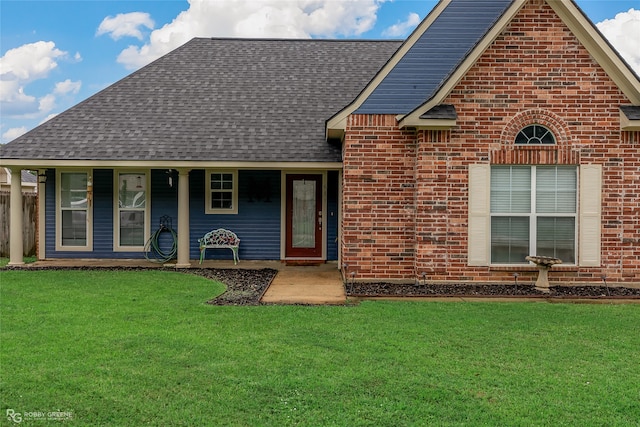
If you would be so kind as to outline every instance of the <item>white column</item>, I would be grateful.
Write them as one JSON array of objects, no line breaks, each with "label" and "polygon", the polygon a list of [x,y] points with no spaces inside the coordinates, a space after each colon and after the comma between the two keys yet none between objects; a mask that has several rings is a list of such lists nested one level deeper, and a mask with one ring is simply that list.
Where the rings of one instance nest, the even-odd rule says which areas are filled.
[{"label": "white column", "polygon": [[189,217],[189,169],[179,169],[178,184],[178,225],[177,236],[178,240],[177,247],[177,259],[176,268],[190,268],[189,248],[190,236],[189,230],[190,226]]},{"label": "white column", "polygon": [[21,169],[17,168],[11,168],[10,219],[10,258],[9,265],[23,265],[23,209],[21,173]]},{"label": "white column", "polygon": [[38,242],[38,252],[37,256],[38,260],[44,260],[46,257],[46,227],[45,223],[46,191],[46,169],[40,169],[38,172],[38,194],[37,198],[38,204],[38,218],[37,222]]}]

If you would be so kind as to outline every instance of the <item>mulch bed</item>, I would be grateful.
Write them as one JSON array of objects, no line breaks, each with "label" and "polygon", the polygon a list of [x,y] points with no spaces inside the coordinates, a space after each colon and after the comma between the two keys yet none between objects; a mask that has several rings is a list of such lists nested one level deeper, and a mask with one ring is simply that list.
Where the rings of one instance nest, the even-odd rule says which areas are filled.
[{"label": "mulch bed", "polygon": [[[556,286],[550,288],[550,293],[544,293],[535,289],[534,284],[398,284],[382,283],[346,283],[346,293],[348,297],[464,297],[529,297],[567,299],[640,299],[640,289],[614,286]],[[261,305],[260,300],[277,273],[276,269],[236,269],[192,268],[183,270],[171,270],[200,276],[224,283],[228,288],[223,294],[206,302],[212,305]],[[113,270],[150,270],[146,267],[91,267],[29,267],[28,270],[43,269],[76,270],[108,269]],[[21,269],[24,267],[5,267],[9,269]]]},{"label": "mulch bed", "polygon": [[260,305],[260,300],[277,273],[276,269],[260,269],[256,270],[242,269],[211,269],[204,268],[200,269],[190,269],[184,272],[191,273],[224,283],[228,289],[221,295],[206,302],[212,305]]},{"label": "mulch bed", "polygon": [[640,289],[609,286],[551,286],[549,294],[537,290],[533,284],[406,284],[378,283],[352,283],[346,285],[347,295],[353,297],[427,297],[431,296],[448,297],[534,297],[555,298],[640,298]]}]

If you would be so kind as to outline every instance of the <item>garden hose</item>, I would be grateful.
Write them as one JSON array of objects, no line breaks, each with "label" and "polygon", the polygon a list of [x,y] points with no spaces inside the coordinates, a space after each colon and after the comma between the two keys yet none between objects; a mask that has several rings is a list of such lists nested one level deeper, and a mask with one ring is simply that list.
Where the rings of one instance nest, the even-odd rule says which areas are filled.
[{"label": "garden hose", "polygon": [[[145,246],[145,258],[151,262],[164,263],[176,257],[177,251],[177,233],[170,227],[162,224],[150,237]],[[160,248],[160,237],[163,232],[167,232],[171,234],[172,242],[171,249],[165,252]]]}]

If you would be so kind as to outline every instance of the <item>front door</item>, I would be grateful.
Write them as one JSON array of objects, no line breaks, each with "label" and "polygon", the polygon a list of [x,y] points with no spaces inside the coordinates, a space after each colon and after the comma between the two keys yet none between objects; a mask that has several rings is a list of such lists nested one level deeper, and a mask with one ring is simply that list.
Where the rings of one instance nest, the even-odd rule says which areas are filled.
[{"label": "front door", "polygon": [[286,258],[322,258],[322,227],[323,223],[322,216],[322,175],[316,174],[288,174],[286,178]]}]

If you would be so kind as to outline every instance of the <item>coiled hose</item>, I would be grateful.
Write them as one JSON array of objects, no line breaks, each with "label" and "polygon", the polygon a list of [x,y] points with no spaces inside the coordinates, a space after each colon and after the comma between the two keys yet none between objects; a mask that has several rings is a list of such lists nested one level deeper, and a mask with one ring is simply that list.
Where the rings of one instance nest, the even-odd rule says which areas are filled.
[{"label": "coiled hose", "polygon": [[[164,263],[172,259],[176,258],[177,250],[177,234],[173,229],[162,224],[150,237],[146,244],[144,249],[145,253],[145,258],[151,262]],[[172,240],[172,244],[171,249],[165,252],[160,248],[160,237],[163,232],[167,232],[170,233]]]}]

